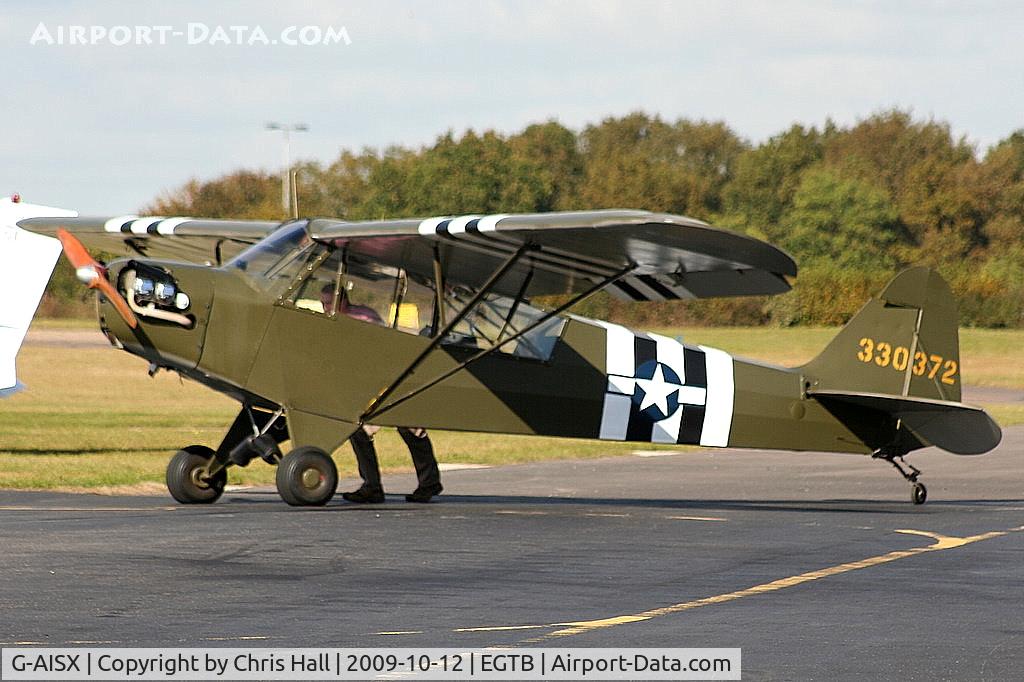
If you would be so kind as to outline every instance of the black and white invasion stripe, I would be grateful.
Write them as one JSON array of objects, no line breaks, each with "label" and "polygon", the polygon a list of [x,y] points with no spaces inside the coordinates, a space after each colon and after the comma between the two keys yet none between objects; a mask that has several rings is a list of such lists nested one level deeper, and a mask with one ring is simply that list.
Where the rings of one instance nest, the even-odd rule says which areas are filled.
[{"label": "black and white invasion stripe", "polygon": [[[687,346],[674,339],[655,334],[639,334],[621,326],[599,321],[586,321],[607,329],[606,372],[608,379],[600,428],[599,439],[686,444],[723,447],[728,445],[734,405],[733,357],[723,351],[702,346]],[[679,381],[672,393],[672,405],[676,407],[671,413],[652,418],[650,409],[642,412],[639,397],[644,393],[637,390],[638,382],[649,380],[650,376],[640,376],[644,367],[649,371],[652,366],[659,366],[661,372],[675,374]]]},{"label": "black and white invasion stripe", "polygon": [[175,233],[175,228],[182,224],[194,220],[190,217],[163,217],[159,216],[143,217],[128,215],[108,219],[104,225],[104,230],[109,233],[122,233],[128,235],[153,235],[170,236]]},{"label": "black and white invasion stripe", "polygon": [[[464,246],[486,252],[510,255],[524,242],[510,234],[515,228],[502,232],[501,221],[512,216],[508,214],[478,215],[473,214],[461,216],[440,216],[422,220],[417,227],[420,235],[437,238],[457,240]],[[530,254],[531,262],[541,269],[572,277],[582,277],[596,281],[612,276],[622,268],[623,264],[597,259],[561,249],[546,246],[540,250]],[[664,275],[643,274],[627,276],[606,288],[611,294],[621,299],[633,301],[663,301],[695,298],[693,294]]]}]

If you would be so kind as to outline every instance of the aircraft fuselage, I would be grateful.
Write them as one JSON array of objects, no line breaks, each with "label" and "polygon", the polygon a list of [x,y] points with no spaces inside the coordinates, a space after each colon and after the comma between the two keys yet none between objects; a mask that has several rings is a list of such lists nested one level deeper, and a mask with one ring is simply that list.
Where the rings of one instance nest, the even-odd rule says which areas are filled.
[{"label": "aircraft fuselage", "polygon": [[[105,302],[101,307],[102,325],[126,350],[257,407],[284,407],[293,445],[313,445],[332,452],[363,420],[380,425],[692,445],[870,453],[871,449],[818,402],[807,397],[806,388],[816,380],[800,371],[736,358],[723,351],[569,315],[548,360],[494,353],[459,369],[477,350],[456,345],[440,345],[428,356],[369,420],[363,418],[368,407],[430,343],[430,339],[343,315],[330,316],[295,305],[285,297],[254,286],[248,278],[233,270],[168,263],[155,263],[172,275],[179,289],[190,296],[192,327],[141,317],[138,329],[130,330]],[[132,261],[119,261],[110,266],[113,279]],[[423,388],[448,372],[449,377]]]}]

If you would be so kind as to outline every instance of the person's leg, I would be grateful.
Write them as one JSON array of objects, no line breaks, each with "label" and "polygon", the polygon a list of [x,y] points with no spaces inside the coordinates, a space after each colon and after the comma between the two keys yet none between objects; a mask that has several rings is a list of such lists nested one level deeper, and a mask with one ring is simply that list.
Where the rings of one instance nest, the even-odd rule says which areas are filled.
[{"label": "person's leg", "polygon": [[427,501],[433,496],[439,494],[442,490],[440,479],[440,473],[431,442],[425,430],[400,427],[398,432],[409,449],[417,474],[418,486],[415,492],[407,497],[410,501]]},{"label": "person's leg", "polygon": [[349,439],[356,457],[359,473],[363,483],[359,490],[349,493],[343,493],[343,498],[350,501],[359,502],[374,502],[383,501],[384,496],[380,473],[378,460],[372,436],[363,429],[359,428]]}]

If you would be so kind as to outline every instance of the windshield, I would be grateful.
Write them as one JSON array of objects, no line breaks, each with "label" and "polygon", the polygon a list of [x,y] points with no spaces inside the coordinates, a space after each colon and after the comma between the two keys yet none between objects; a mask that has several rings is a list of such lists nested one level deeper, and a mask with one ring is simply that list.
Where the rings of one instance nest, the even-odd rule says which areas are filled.
[{"label": "windshield", "polygon": [[256,278],[266,277],[282,259],[300,248],[311,243],[305,228],[308,221],[299,221],[285,225],[244,251],[227,263],[225,267],[239,269]]}]

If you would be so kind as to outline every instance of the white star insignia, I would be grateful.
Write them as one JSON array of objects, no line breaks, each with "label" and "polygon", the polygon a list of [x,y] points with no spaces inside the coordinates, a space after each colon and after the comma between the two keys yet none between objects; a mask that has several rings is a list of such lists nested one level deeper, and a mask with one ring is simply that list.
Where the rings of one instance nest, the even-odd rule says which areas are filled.
[{"label": "white star insignia", "polygon": [[639,409],[642,411],[653,405],[657,407],[664,415],[669,415],[668,402],[668,397],[680,389],[680,385],[666,382],[661,364],[659,363],[651,379],[636,379],[636,383],[645,393]]}]

